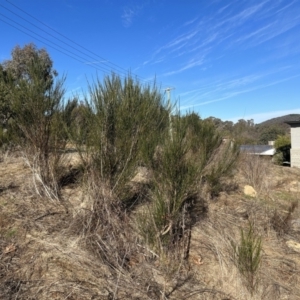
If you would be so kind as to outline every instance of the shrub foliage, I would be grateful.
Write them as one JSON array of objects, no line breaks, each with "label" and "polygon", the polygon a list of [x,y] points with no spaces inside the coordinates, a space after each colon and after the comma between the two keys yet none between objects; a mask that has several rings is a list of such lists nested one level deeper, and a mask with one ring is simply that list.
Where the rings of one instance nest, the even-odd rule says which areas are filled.
[{"label": "shrub foliage", "polygon": [[[48,190],[47,195],[58,197],[59,188],[58,185],[58,177],[59,161],[61,156],[59,151],[63,150],[65,142],[62,138],[61,121],[59,114],[62,104],[64,92],[64,78],[55,81],[51,74],[51,66],[45,65],[45,61],[39,56],[39,52],[32,51],[29,55],[19,66],[15,64],[14,60],[5,63],[7,72],[12,75],[6,81],[6,90],[10,90],[9,97],[9,108],[13,115],[12,126],[17,134],[18,142],[22,147],[28,162],[36,174],[41,185]],[[17,51],[22,51],[18,47]]]},{"label": "shrub foliage", "polygon": [[252,295],[257,287],[258,282],[257,277],[258,271],[261,263],[262,255],[262,244],[261,239],[254,231],[253,224],[250,223],[248,230],[245,232],[241,228],[241,237],[239,245],[232,244],[234,251],[234,257],[236,265],[239,271],[243,277],[245,281],[247,287]]}]

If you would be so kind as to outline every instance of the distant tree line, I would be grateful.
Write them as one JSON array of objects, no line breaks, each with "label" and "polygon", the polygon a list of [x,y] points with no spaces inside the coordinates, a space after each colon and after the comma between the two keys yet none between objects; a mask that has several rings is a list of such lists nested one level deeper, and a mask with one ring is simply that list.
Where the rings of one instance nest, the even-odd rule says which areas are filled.
[{"label": "distant tree line", "polygon": [[289,126],[283,122],[275,123],[271,123],[265,122],[261,124],[254,124],[254,119],[247,120],[241,119],[234,123],[230,121],[223,121],[220,119],[213,117],[208,117],[215,125],[217,129],[222,135],[224,137],[232,138],[240,144],[249,144],[266,145],[270,141],[274,141],[280,136],[289,135]]}]

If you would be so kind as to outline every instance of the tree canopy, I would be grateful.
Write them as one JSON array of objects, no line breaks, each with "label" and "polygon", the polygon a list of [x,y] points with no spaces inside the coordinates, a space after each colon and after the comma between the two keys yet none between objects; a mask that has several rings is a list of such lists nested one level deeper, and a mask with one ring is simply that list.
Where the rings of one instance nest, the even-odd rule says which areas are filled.
[{"label": "tree canopy", "polygon": [[40,66],[44,81],[52,84],[54,78],[58,75],[57,71],[53,69],[53,63],[46,49],[39,49],[32,43],[31,43],[24,46],[23,48],[18,45],[14,47],[11,53],[11,60],[5,60],[2,64],[3,69],[11,74],[15,80],[25,79],[27,80],[31,80],[30,69],[31,66],[34,61],[39,61]]},{"label": "tree canopy", "polygon": [[[0,65],[0,121],[3,127],[7,126],[8,121],[14,114],[12,103],[12,90],[15,90],[15,87],[20,86],[25,83],[34,84],[36,80],[35,76],[39,76],[40,83],[43,83],[44,92],[53,86],[54,79],[58,74],[56,70],[53,69],[53,63],[46,49],[38,49],[32,42],[22,47],[18,45],[14,47],[11,53],[11,59],[3,61]],[[33,70],[38,68],[38,73]]]}]

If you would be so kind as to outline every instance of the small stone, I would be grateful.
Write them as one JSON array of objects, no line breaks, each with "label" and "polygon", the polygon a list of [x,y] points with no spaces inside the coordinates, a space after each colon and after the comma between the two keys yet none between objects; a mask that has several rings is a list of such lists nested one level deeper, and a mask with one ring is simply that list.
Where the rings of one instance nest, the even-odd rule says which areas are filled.
[{"label": "small stone", "polygon": [[300,253],[300,244],[292,240],[290,240],[286,242],[286,244],[288,247],[289,248],[296,252]]},{"label": "small stone", "polygon": [[300,232],[300,219],[294,219],[296,220],[292,220],[291,223],[291,230],[295,232]]},{"label": "small stone", "polygon": [[245,185],[244,188],[244,194],[251,197],[256,197],[257,195],[257,193],[253,187],[249,185]]},{"label": "small stone", "polygon": [[132,182],[141,183],[148,183],[150,179],[150,175],[148,169],[144,167],[138,167],[137,172],[133,179],[131,180]]}]

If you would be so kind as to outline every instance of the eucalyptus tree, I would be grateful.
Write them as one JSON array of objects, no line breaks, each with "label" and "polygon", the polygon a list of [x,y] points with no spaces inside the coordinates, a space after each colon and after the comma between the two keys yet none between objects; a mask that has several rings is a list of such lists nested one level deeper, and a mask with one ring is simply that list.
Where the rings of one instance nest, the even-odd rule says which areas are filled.
[{"label": "eucalyptus tree", "polygon": [[64,91],[64,86],[65,77],[59,78],[55,78],[58,74],[53,68],[53,63],[48,53],[45,49],[39,49],[33,44],[28,44],[23,47],[17,46],[12,50],[12,59],[3,62],[2,67],[2,73],[5,71],[9,78],[4,83],[4,90],[9,91],[7,97],[7,105],[13,117],[13,123],[15,127],[20,133],[18,143],[21,144],[30,164],[39,174],[40,181],[45,185],[51,182],[52,187],[57,190],[55,170],[58,164],[59,152],[64,146],[62,131],[61,120],[59,112],[62,107]]}]

